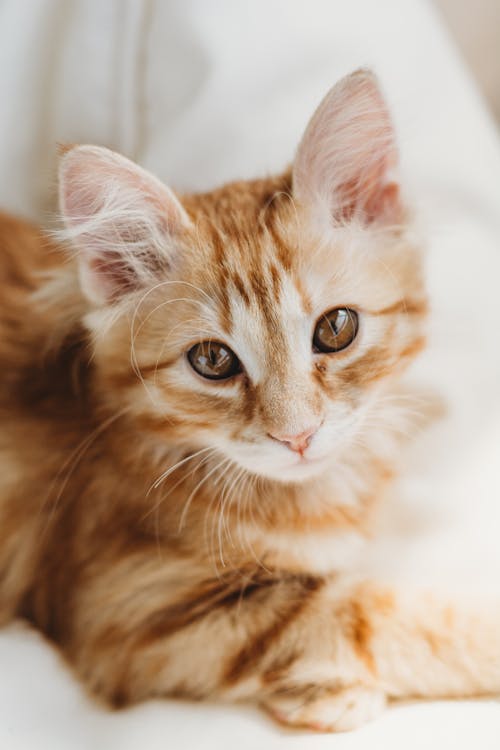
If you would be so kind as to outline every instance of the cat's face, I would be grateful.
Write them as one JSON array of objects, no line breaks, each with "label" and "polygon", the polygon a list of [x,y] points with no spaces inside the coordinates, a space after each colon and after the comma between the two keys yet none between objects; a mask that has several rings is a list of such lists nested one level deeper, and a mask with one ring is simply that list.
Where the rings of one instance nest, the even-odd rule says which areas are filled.
[{"label": "cat's face", "polygon": [[232,462],[255,473],[283,481],[301,481],[324,471],[362,439],[368,424],[373,431],[374,408],[381,393],[422,346],[425,304],[418,254],[408,238],[397,187],[389,173],[395,162],[389,118],[372,76],[357,73],[338,85],[322,104],[306,131],[291,173],[278,178],[232,184],[208,194],[184,197],[181,204],[164,186],[122,158],[95,147],[77,147],[64,156],[62,171],[62,203],[69,233],[84,250],[80,283],[93,305],[86,322],[94,334],[95,360],[110,397],[131,409],[143,428],[154,431],[160,440],[197,448],[208,456],[215,450],[221,467]]}]

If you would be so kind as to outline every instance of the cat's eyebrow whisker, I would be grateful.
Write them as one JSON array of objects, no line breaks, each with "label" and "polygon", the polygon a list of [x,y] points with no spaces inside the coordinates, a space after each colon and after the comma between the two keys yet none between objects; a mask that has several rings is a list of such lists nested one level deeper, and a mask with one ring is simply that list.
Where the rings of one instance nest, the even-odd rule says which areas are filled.
[{"label": "cat's eyebrow whisker", "polygon": [[[152,374],[153,385],[157,385],[157,374],[160,369],[160,365],[165,348],[169,342],[169,338],[174,330],[182,326],[183,334],[183,339],[185,339],[188,331],[189,331],[188,325],[192,323],[193,324],[193,331],[200,341],[204,338],[210,339],[210,338],[214,339],[213,331],[209,330],[200,329],[197,321],[193,319],[185,321],[181,321],[170,329],[166,335],[155,362],[155,367]],[[195,323],[197,328],[194,328]]]},{"label": "cat's eyebrow whisker", "polygon": [[159,368],[160,362],[162,361],[163,355],[165,348],[171,339],[173,331],[180,327],[184,330],[189,324],[194,322],[194,320],[189,320],[185,321],[179,321],[176,325],[169,329],[168,333],[166,333],[163,343],[159,351],[155,362],[155,366],[152,379],[155,386],[157,382],[157,375]]},{"label": "cat's eyebrow whisker", "polygon": [[132,369],[143,385],[154,406],[158,406],[151,394],[148,388],[145,380],[141,372],[137,356],[136,347],[136,341],[140,331],[150,317],[159,309],[164,307],[169,304],[176,302],[184,301],[203,304],[197,300],[192,300],[189,298],[177,298],[169,300],[165,300],[154,308],[139,325],[136,330],[135,325],[137,310],[136,306],[130,326],[130,362]]},{"label": "cat's eyebrow whisker", "polygon": [[178,280],[164,280],[159,282],[146,290],[136,304],[134,312],[136,312],[147,298],[147,297],[158,289],[165,286],[171,286],[177,284],[181,284],[189,287],[200,293],[205,296],[210,303],[212,303],[212,300],[208,294],[204,290],[188,281]]},{"label": "cat's eyebrow whisker", "polygon": [[[143,384],[148,395],[151,399],[154,405],[156,405],[148,389],[140,372],[135,349],[135,343],[138,333],[135,329],[135,325],[138,313],[140,308],[147,298],[151,294],[160,288],[176,284],[183,284],[195,290],[205,296],[212,305],[211,297],[203,290],[190,282],[178,280],[165,280],[156,284],[145,291],[135,305],[130,325],[131,345],[131,355],[130,359],[132,367]],[[191,298],[184,298],[189,301],[201,303],[199,300],[195,300]],[[175,300],[167,300],[166,303]]]},{"label": "cat's eyebrow whisker", "polygon": [[[204,338],[212,340],[218,340],[219,335],[214,329],[207,326],[207,328],[200,328],[200,320],[190,319],[185,322],[181,322],[179,325],[184,326],[182,338],[178,341],[178,345],[184,347],[186,344],[186,339],[188,335],[190,340],[202,341]],[[188,328],[189,324],[193,324],[191,328]],[[170,330],[175,330],[177,326],[175,326]]]},{"label": "cat's eyebrow whisker", "polygon": [[131,333],[133,333],[133,340],[134,342],[144,326],[148,321],[157,311],[170,304],[177,302],[185,302],[202,306],[204,307],[205,303],[195,299],[186,297],[176,297],[168,300],[164,300],[157,305],[151,310],[148,313],[145,318],[143,318],[137,328],[133,327],[131,322]]}]

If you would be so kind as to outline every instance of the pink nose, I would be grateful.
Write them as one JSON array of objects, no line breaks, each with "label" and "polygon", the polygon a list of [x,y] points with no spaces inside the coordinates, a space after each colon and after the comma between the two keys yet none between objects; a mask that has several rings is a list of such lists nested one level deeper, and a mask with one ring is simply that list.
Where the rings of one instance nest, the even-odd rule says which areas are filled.
[{"label": "pink nose", "polygon": [[308,447],[314,434],[315,434],[318,428],[319,427],[315,426],[295,435],[277,434],[268,433],[271,438],[286,445],[289,449],[302,455]]}]

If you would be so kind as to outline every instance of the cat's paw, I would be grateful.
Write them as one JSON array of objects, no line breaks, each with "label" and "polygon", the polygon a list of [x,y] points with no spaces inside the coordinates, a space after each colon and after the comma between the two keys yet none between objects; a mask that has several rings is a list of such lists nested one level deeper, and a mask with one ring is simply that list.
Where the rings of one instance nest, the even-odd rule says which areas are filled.
[{"label": "cat's paw", "polygon": [[384,710],[386,703],[386,697],[383,692],[375,689],[361,686],[354,686],[335,690],[322,690],[320,694],[316,691],[296,692],[274,696],[265,703],[264,707],[279,723],[300,728],[306,728],[319,732],[348,731],[359,727],[377,717]]}]

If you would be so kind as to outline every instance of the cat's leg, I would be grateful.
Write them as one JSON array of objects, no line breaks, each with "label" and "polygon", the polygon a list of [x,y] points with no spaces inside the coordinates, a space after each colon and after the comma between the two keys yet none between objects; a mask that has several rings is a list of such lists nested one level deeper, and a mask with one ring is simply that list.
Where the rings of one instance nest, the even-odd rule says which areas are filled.
[{"label": "cat's leg", "polygon": [[281,722],[324,730],[341,730],[356,727],[381,711],[387,698],[469,696],[500,692],[500,608],[444,604],[430,596],[402,594],[372,583],[298,576],[279,578],[258,574],[245,580],[233,573],[211,580],[198,578],[182,568],[168,565],[163,569],[155,557],[155,565],[127,564],[128,580],[123,581],[121,571],[98,577],[99,607],[89,613],[84,602],[95,601],[95,591],[80,599],[69,654],[92,688],[117,705],[161,695],[257,701]]},{"label": "cat's leg", "polygon": [[[329,668],[317,652],[312,654],[305,649],[295,661],[265,678],[274,682],[275,693],[264,701],[265,706],[280,722],[322,730],[342,731],[358,726],[380,713],[388,699],[423,698],[458,698],[500,694],[500,602],[468,597],[449,598],[412,591],[399,591],[370,582],[328,586],[325,604],[333,615],[333,627],[330,631],[333,684],[327,685]],[[310,637],[320,639],[317,622],[325,620],[318,611]]]},{"label": "cat's leg", "polygon": [[262,704],[275,720],[284,725],[312,729],[319,732],[336,731],[346,731],[357,728],[374,719],[384,710],[388,699],[382,690],[358,685],[343,688],[333,685],[329,687],[312,685],[307,687],[299,686],[295,689],[290,688],[269,698]]}]

